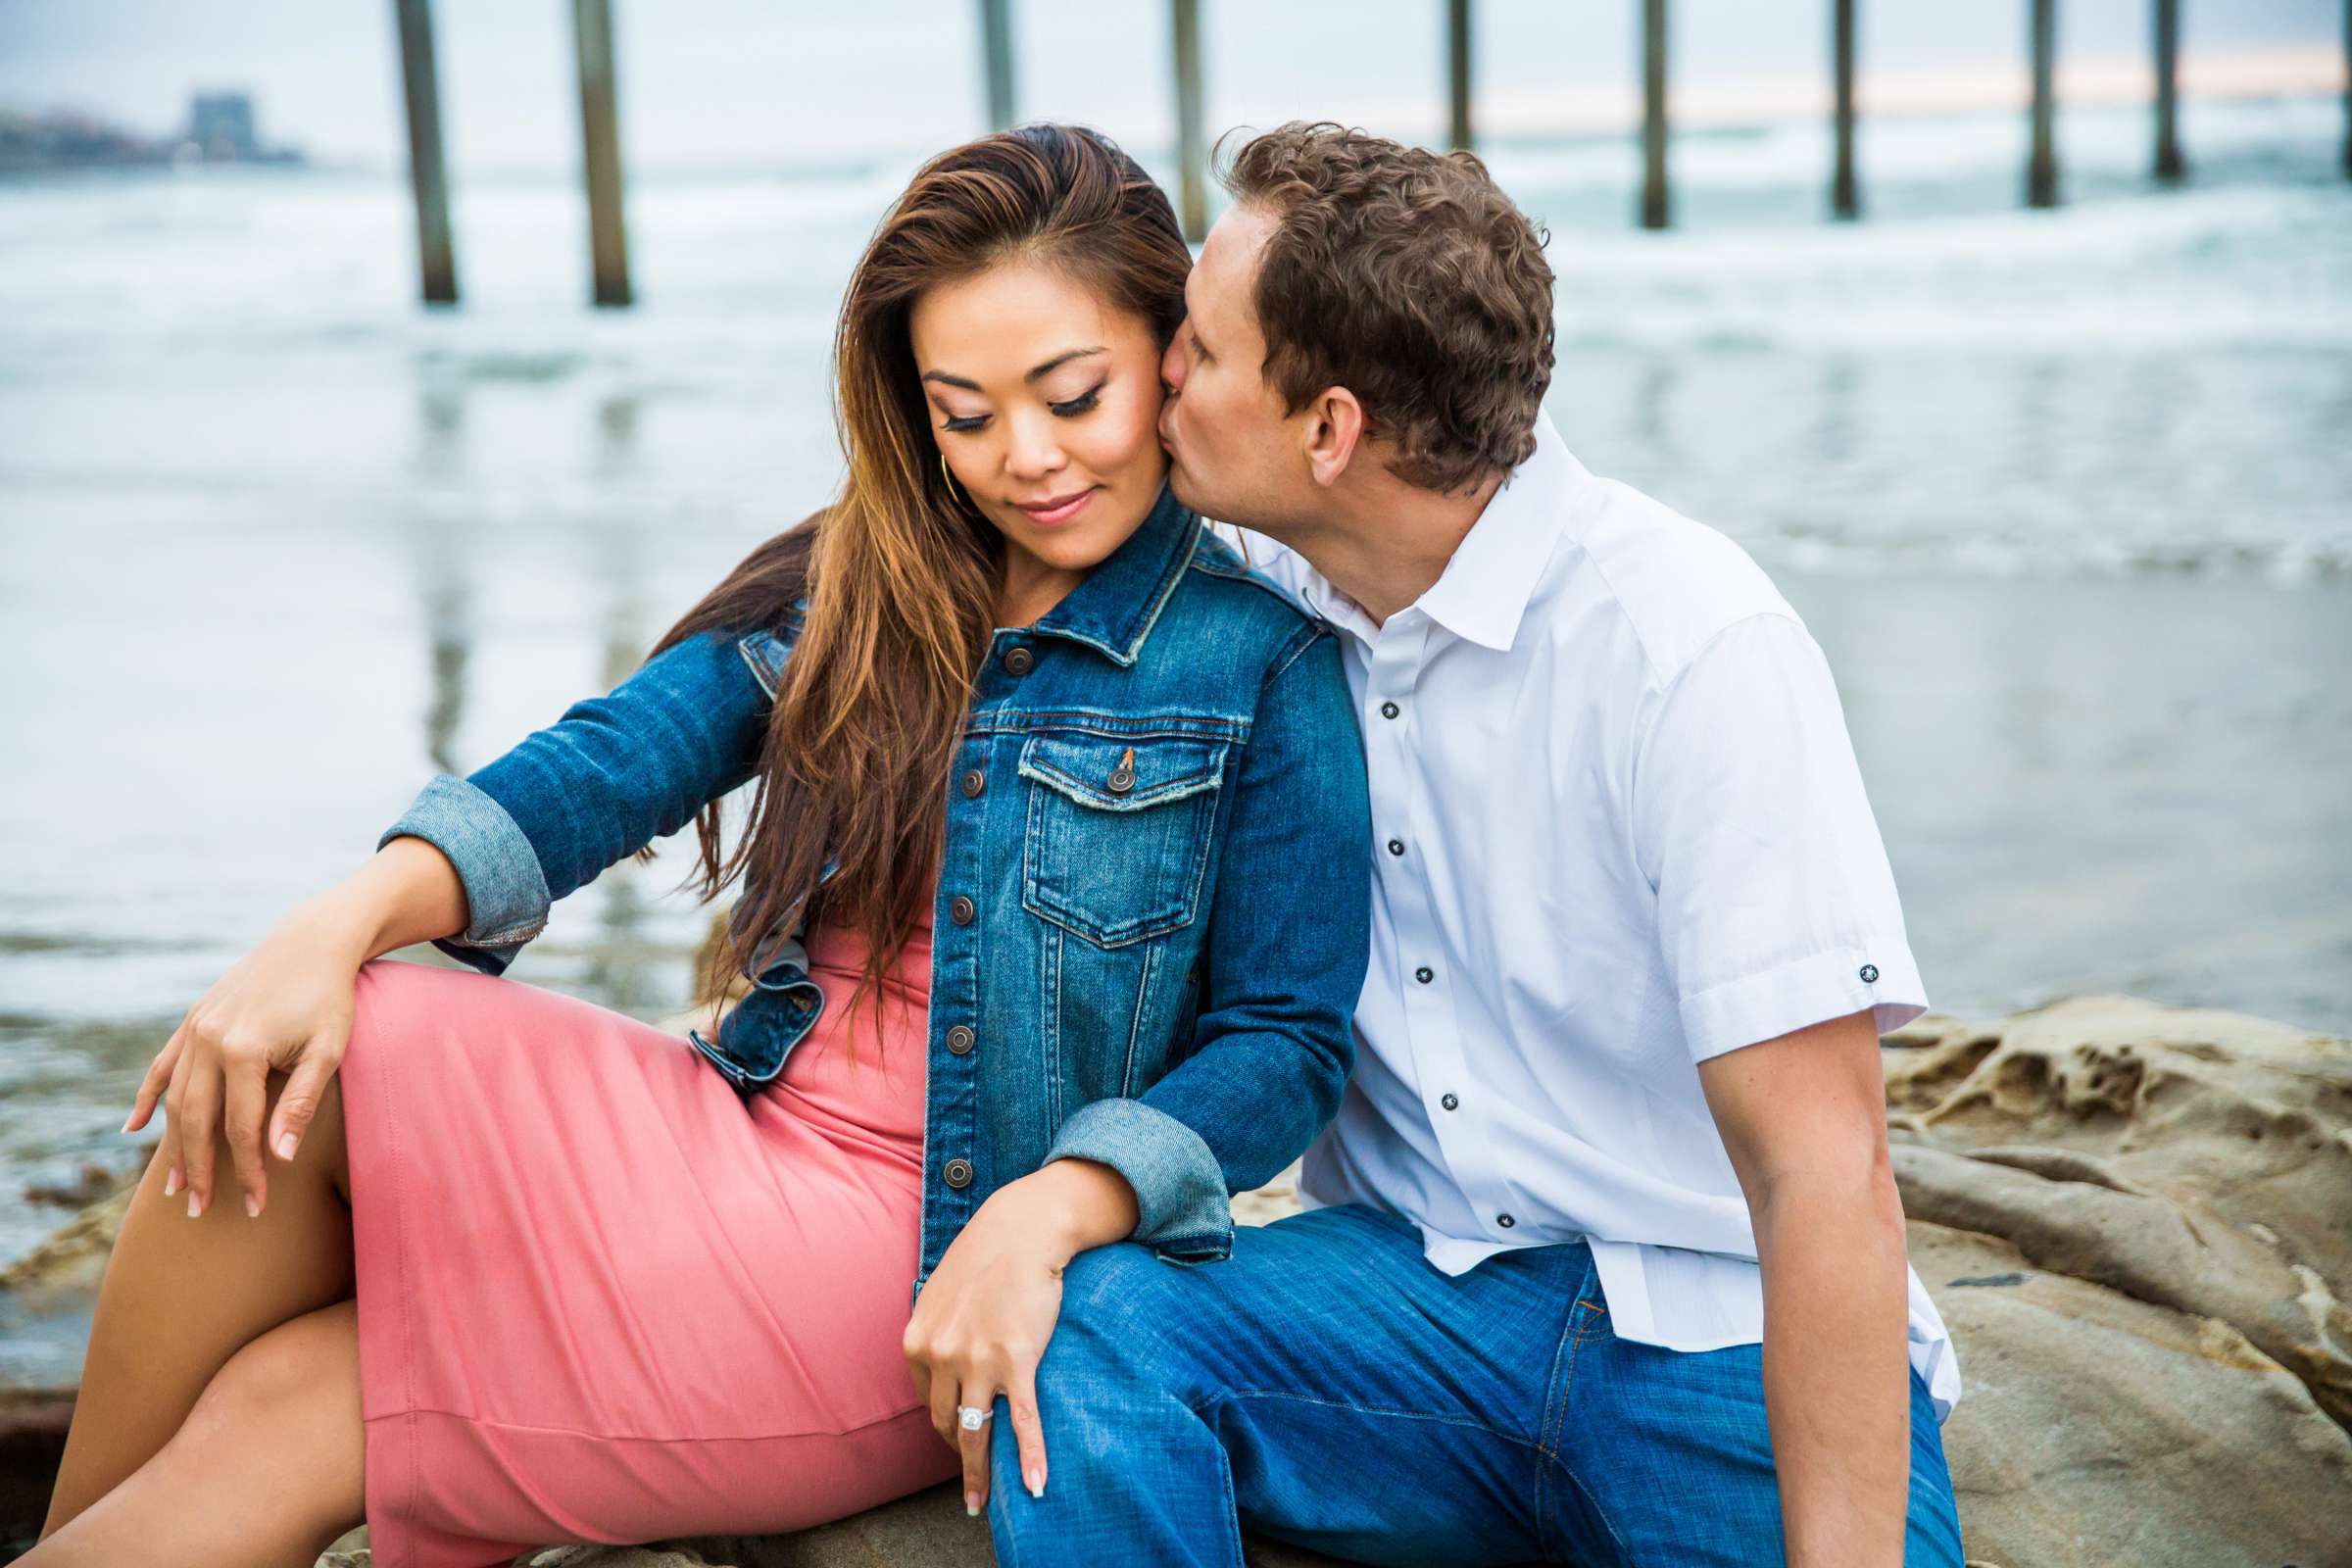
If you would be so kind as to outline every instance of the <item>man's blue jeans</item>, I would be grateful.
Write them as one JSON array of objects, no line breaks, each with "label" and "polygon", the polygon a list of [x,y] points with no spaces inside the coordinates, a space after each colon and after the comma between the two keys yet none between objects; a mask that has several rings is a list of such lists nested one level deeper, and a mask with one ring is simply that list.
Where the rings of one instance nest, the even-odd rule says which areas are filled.
[{"label": "man's blue jeans", "polygon": [[[1239,1526],[1346,1558],[1386,1564],[1570,1563],[1650,1568],[1782,1563],[1782,1524],[1755,1346],[1687,1353],[1616,1339],[1588,1249],[1580,1243],[1511,1250],[1451,1278],[1426,1263],[1416,1228],[1387,1211],[1347,1204],[1238,1230],[1229,1260],[1176,1267],[1126,1242],[1082,1253],[1065,1272],[1062,1315],[1036,1379],[1051,1475],[1042,1499],[1022,1489],[1015,1441],[1002,1401],[993,1434],[991,1518],[1003,1568],[1127,1564],[1243,1564]],[[1926,1388],[1913,1374],[1907,1565],[1959,1568],[1963,1556],[1949,1477]]]}]

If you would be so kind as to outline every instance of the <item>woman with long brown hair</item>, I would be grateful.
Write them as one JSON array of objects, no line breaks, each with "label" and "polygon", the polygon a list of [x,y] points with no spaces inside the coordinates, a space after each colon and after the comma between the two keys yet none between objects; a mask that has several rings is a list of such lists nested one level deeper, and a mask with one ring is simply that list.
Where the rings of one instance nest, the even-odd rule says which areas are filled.
[{"label": "woman with long brown hair", "polygon": [[[1119,150],[1086,129],[1037,124],[959,147],[925,166],[878,229],[850,283],[834,347],[846,478],[830,506],[760,547],[675,624],[635,673],[466,777],[437,774],[357,873],[301,906],[195,1004],[154,1060],[125,1128],[170,1113],[103,1281],[80,1398],[43,1538],[26,1562],[300,1564],[364,1517],[379,1568],[498,1563],[539,1544],[784,1531],[843,1515],[958,1473],[975,1511],[995,1485],[1049,1486],[1033,1370],[1054,1329],[1063,1265],[1105,1244],[1212,1266],[1232,1245],[1228,1193],[1260,1184],[1298,1154],[1338,1106],[1367,946],[1369,815],[1354,715],[1330,631],[1250,572],[1172,497],[1156,433],[1160,356],[1181,318],[1189,257],[1164,194]],[[726,947],[750,993],[679,1037],[502,975],[562,897],[693,820],[705,899],[740,882]],[[991,1476],[989,1433],[1003,1420],[1017,1434],[1020,1474]],[[380,958],[427,940],[464,968]],[[748,812],[730,853],[720,806],[747,785]]]}]

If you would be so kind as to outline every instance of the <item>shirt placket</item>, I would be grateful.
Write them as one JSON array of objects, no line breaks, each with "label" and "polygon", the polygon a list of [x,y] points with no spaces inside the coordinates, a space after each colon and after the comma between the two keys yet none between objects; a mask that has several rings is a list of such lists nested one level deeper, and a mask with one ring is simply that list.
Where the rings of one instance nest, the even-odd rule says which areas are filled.
[{"label": "shirt placket", "polygon": [[1428,791],[1419,754],[1439,745],[1443,716],[1425,709],[1422,677],[1430,656],[1446,634],[1416,608],[1393,615],[1369,645],[1361,725],[1366,736],[1376,861],[1397,945],[1390,962],[1401,988],[1401,1010],[1415,1088],[1448,1172],[1475,1211],[1482,1234],[1502,1241],[1517,1224],[1506,1189],[1488,1154],[1485,1097],[1464,1056],[1452,995],[1454,980],[1437,913],[1428,858],[1420,830],[1428,824]]},{"label": "shirt placket", "polygon": [[1480,1155],[1480,1097],[1463,1056],[1453,1004],[1453,972],[1442,937],[1421,831],[1428,823],[1428,796],[1417,749],[1433,740],[1428,712],[1421,710],[1421,675],[1442,633],[1419,609],[1400,609],[1369,643],[1362,716],[1369,772],[1374,858],[1398,948],[1389,959],[1404,1000],[1404,1043],[1413,1066],[1413,1084],[1449,1175],[1480,1211],[1481,1229],[1493,1235],[1496,1214],[1508,1212],[1494,1201],[1494,1181]]}]

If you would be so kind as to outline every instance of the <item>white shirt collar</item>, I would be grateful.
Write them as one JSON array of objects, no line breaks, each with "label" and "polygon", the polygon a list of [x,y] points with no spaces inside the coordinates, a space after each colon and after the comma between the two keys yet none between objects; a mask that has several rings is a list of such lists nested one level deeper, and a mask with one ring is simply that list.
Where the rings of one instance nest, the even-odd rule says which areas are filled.
[{"label": "white shirt collar", "polygon": [[[1592,476],[1567,448],[1547,415],[1539,410],[1535,425],[1536,451],[1498,488],[1452,555],[1440,577],[1411,607],[1456,635],[1493,650],[1506,651],[1513,645],[1529,600],[1547,564],[1575,497]],[[1357,605],[1316,575],[1305,588],[1313,609],[1324,617],[1352,630],[1369,642],[1377,639],[1380,630]]]},{"label": "white shirt collar", "polygon": [[1536,449],[1493,496],[1439,578],[1416,603],[1432,619],[1465,639],[1500,652],[1512,646],[1534,588],[1543,575],[1577,490],[1590,475],[1568,450],[1546,414],[1539,410],[1535,425]]}]

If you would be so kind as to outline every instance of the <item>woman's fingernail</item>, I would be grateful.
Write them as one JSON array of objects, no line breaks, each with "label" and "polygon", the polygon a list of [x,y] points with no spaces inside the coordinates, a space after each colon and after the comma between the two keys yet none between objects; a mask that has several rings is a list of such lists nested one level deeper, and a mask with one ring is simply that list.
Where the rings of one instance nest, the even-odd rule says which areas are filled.
[{"label": "woman's fingernail", "polygon": [[261,1208],[259,1200],[255,1195],[248,1193],[245,1197],[245,1207],[250,1217],[258,1218]]},{"label": "woman's fingernail", "polygon": [[172,1166],[168,1171],[164,1194],[168,1198],[176,1194],[180,1179],[180,1173],[178,1167]]},{"label": "woman's fingernail", "polygon": [[126,1116],[125,1120],[121,1130],[123,1132],[130,1132],[132,1120],[135,1119],[135,1111],[130,1115]]},{"label": "woman's fingernail", "polygon": [[199,1217],[200,1210],[198,1197],[191,1187],[188,1193],[187,1207],[187,1215],[191,1218]]},{"label": "woman's fingernail", "polygon": [[967,1491],[965,1494],[967,1517],[977,1517],[981,1511],[979,1494],[975,1492]]},{"label": "woman's fingernail", "polygon": [[281,1158],[290,1160],[294,1157],[296,1146],[295,1136],[290,1132],[282,1133],[276,1144],[276,1151]]}]

